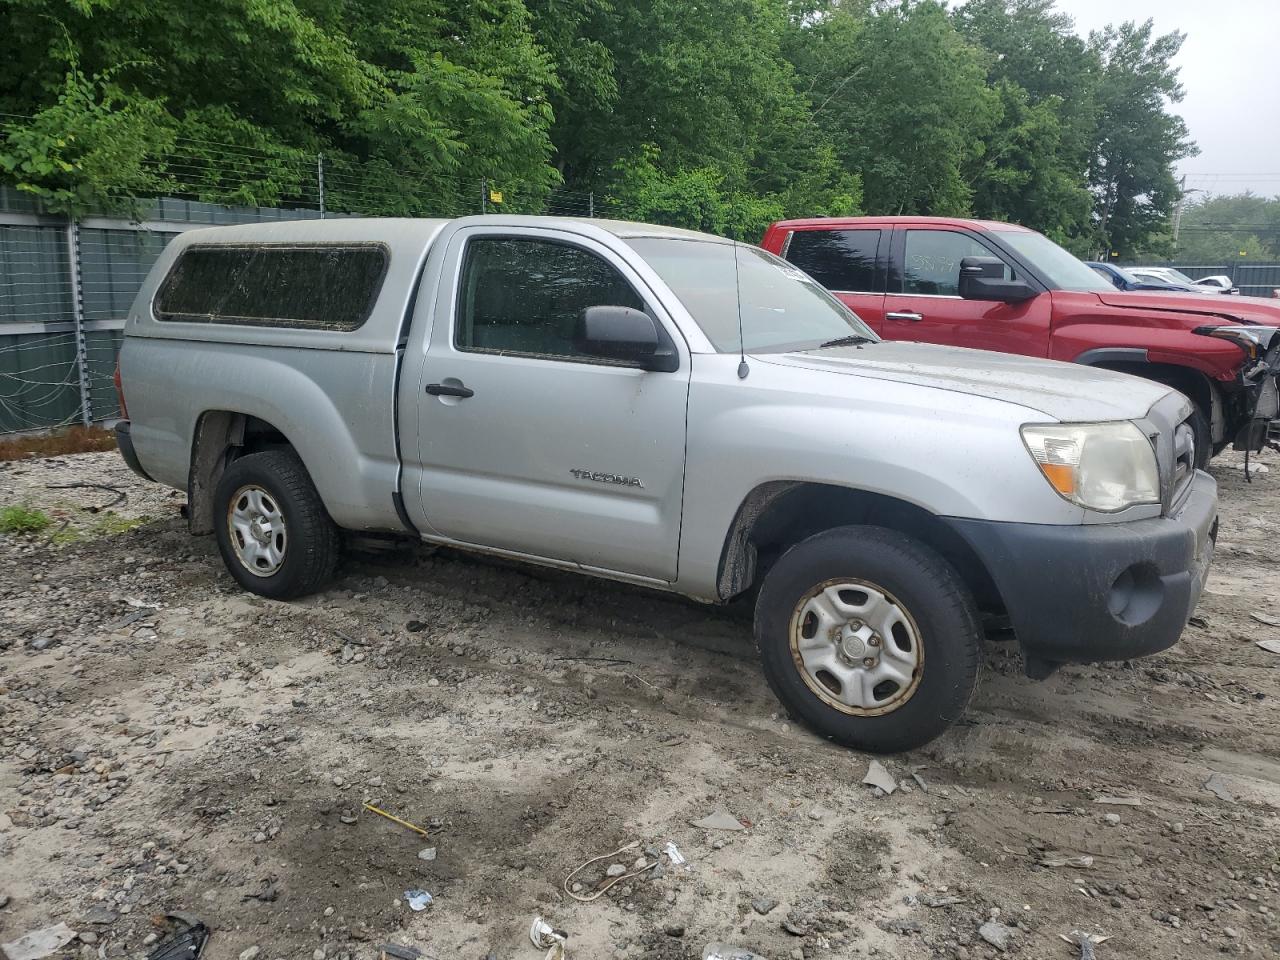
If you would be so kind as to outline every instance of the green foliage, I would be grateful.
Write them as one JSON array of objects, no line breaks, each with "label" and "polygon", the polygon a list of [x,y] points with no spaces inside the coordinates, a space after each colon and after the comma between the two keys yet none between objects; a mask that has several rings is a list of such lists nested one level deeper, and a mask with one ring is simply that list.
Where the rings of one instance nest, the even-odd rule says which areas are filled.
[{"label": "green foliage", "polygon": [[0,534],[31,534],[41,532],[51,524],[52,520],[42,511],[21,505],[0,506]]},{"label": "green foliage", "polygon": [[1109,250],[1124,258],[1164,227],[1180,194],[1172,167],[1176,161],[1199,152],[1190,141],[1182,119],[1165,111],[1164,102],[1180,103],[1183,92],[1171,61],[1181,47],[1183,35],[1175,33],[1153,38],[1153,23],[1149,20],[1140,26],[1131,22],[1091,35],[1090,44],[1102,63],[1098,95],[1098,120],[1088,177],[1094,196],[1098,232]]},{"label": "green foliage", "polygon": [[1267,198],[1248,193],[1238,195],[1203,198],[1186,206],[1181,217],[1177,246],[1168,238],[1170,254],[1179,260],[1208,264],[1223,263],[1237,259],[1280,261],[1280,197]]},{"label": "green foliage", "polygon": [[0,34],[9,38],[0,65],[0,177],[62,212],[128,206],[136,199],[168,194],[222,203],[316,205],[318,155],[324,155],[328,207],[374,214],[449,215],[478,212],[482,181],[503,192],[503,209],[537,213],[553,190],[594,191],[611,213],[713,230],[752,240],[775,217],[859,213],[970,214],[1025,223],[1080,251],[1133,250],[1170,234],[1167,220],[1178,195],[1172,165],[1194,149],[1170,108],[1182,95],[1172,63],[1181,39],[1129,23],[1082,40],[1051,0],[968,0],[951,12],[938,0],[385,0],[7,0],[0,4]]}]

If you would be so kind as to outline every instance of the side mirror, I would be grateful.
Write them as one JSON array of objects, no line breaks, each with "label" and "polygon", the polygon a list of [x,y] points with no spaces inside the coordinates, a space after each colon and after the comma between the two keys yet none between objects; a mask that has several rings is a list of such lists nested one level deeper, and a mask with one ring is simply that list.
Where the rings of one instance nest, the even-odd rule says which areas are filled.
[{"label": "side mirror", "polygon": [[962,258],[959,277],[959,294],[963,299],[993,301],[1012,303],[1022,302],[1036,297],[1039,292],[1023,280],[1003,280],[1005,266],[1004,262],[994,257],[979,256]]},{"label": "side mirror", "polygon": [[574,343],[577,350],[586,355],[636,364],[647,370],[668,371],[676,369],[678,357],[672,345],[661,333],[655,321],[643,311],[621,306],[603,305],[586,307],[579,316],[574,336]]}]

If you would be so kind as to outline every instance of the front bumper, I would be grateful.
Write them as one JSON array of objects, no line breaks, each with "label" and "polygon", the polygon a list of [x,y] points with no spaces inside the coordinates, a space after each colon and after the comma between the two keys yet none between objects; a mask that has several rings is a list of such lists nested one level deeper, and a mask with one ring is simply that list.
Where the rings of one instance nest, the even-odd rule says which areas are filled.
[{"label": "front bumper", "polygon": [[118,448],[123,458],[130,469],[144,479],[153,480],[142,467],[135,451],[131,435],[131,426],[129,420],[119,420],[115,425],[114,430]]},{"label": "front bumper", "polygon": [[985,565],[999,591],[1022,649],[1028,674],[1046,677],[1059,663],[1130,659],[1164,650],[1178,640],[1203,590],[1217,535],[1216,482],[1205,472],[1197,472],[1179,508],[1170,516],[1137,521],[1071,526],[1024,524],[950,518],[946,521],[972,548]]}]

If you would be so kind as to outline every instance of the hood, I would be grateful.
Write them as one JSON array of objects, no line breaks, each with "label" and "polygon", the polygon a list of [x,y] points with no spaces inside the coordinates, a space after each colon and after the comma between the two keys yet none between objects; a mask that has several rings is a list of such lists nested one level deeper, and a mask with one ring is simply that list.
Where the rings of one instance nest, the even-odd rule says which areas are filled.
[{"label": "hood", "polygon": [[[1168,387],[1140,378],[1086,366],[972,349],[906,342],[883,341],[875,344],[841,347],[792,353],[755,355],[757,361],[800,368],[833,375],[846,375],[903,383],[1014,403],[1061,422],[1080,422],[1142,418],[1158,400],[1172,392]],[[822,390],[815,382],[814,392]]]},{"label": "hood", "polygon": [[1107,305],[1119,308],[1174,311],[1227,322],[1280,326],[1280,299],[1228,296],[1215,294],[1169,293],[1154,291],[1123,291],[1097,292],[1098,298]]}]

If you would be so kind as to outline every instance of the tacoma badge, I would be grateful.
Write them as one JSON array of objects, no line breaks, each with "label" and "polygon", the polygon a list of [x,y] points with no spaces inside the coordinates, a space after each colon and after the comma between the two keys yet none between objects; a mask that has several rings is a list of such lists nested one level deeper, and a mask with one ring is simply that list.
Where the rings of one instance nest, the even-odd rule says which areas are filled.
[{"label": "tacoma badge", "polygon": [[611,473],[590,471],[579,469],[570,469],[571,473],[575,478],[589,480],[602,483],[609,483],[632,487],[643,488],[643,485],[639,478],[619,476]]}]

